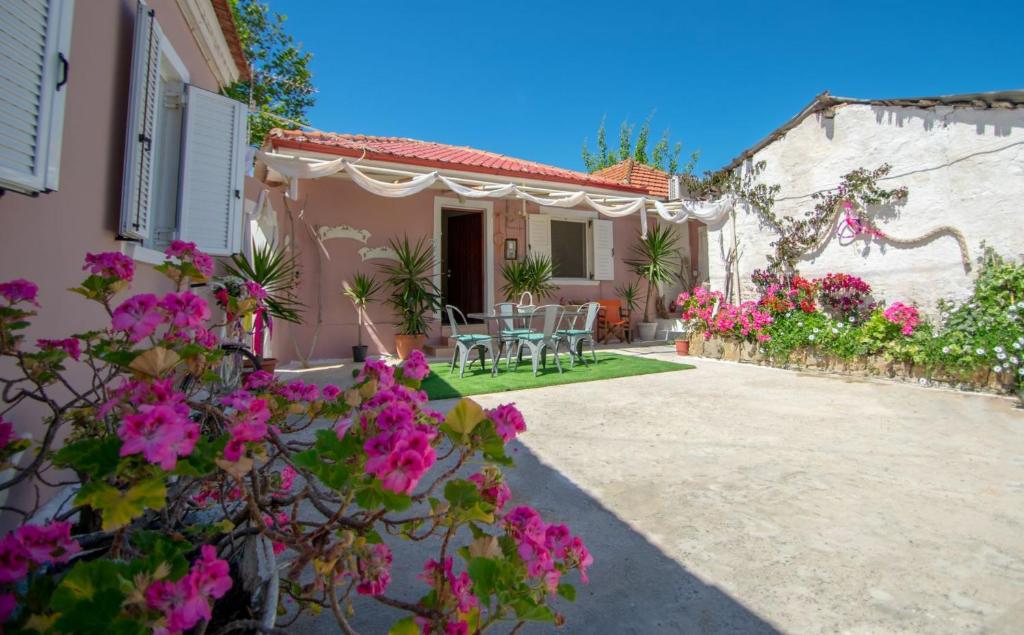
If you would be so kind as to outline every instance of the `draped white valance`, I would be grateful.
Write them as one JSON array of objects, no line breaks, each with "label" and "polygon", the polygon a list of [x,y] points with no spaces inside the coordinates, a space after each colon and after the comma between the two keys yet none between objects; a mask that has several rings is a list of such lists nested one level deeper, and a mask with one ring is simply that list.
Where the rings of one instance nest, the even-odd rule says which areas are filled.
[{"label": "draped white valance", "polygon": [[573,208],[583,204],[608,217],[623,217],[636,213],[640,213],[641,235],[647,236],[647,204],[652,202],[660,217],[668,222],[681,223],[691,218],[707,222],[716,222],[729,213],[735,204],[734,196],[727,196],[715,202],[675,201],[668,204],[641,196],[636,198],[625,196],[613,197],[615,204],[605,204],[603,197],[595,196],[583,191],[569,192],[552,192],[544,196],[538,196],[515,184],[490,184],[467,186],[437,172],[403,174],[401,182],[390,182],[372,178],[357,165],[343,158],[327,161],[305,160],[295,157],[288,157],[259,151],[256,156],[271,169],[282,175],[289,183],[288,197],[294,200],[298,199],[298,180],[303,179],[316,179],[345,171],[357,185],[377,195],[391,198],[410,196],[423,191],[439,180],[455,194],[468,198],[503,198],[511,196],[547,207]]}]

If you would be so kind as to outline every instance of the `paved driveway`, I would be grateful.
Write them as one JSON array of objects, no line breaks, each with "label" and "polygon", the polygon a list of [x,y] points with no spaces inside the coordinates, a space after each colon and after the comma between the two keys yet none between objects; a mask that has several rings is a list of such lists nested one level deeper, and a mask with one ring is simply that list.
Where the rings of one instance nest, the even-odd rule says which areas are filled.
[{"label": "paved driveway", "polygon": [[[522,437],[510,482],[518,502],[536,505],[551,521],[567,521],[583,536],[596,558],[589,586],[581,587],[577,604],[564,606],[568,633],[835,633],[1024,633],[1024,414],[1010,400],[888,383],[855,381],[698,359],[695,370],[474,397],[487,407],[513,399],[525,413],[529,429]],[[391,616],[375,608],[357,620],[363,633],[384,632]],[[394,591],[404,597],[417,597],[416,581],[396,579]],[[394,560],[427,557],[404,545]],[[640,349],[640,354],[670,355],[662,349]],[[322,617],[311,630],[330,630]]]}]

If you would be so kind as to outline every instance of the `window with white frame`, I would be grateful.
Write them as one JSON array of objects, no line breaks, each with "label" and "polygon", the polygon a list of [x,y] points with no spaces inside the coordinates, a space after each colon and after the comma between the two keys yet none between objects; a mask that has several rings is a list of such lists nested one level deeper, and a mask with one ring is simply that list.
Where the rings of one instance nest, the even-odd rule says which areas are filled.
[{"label": "window with white frame", "polygon": [[530,214],[528,225],[528,254],[550,258],[553,266],[553,278],[556,283],[570,284],[590,280],[614,280],[613,221],[599,219],[592,213],[542,208],[541,214]]},{"label": "window with white frame", "polygon": [[199,248],[216,255],[226,255],[240,251],[243,223],[241,211],[246,137],[246,105],[191,85],[188,71],[161,30],[155,11],[140,1],[136,18],[122,194],[120,235],[159,250],[175,238],[195,242]]},{"label": "window with white frame", "polygon": [[0,92],[0,188],[28,194],[58,190],[65,96],[69,70],[70,46],[74,0],[20,0],[16,2],[0,1],[0,74],[2,85]]}]

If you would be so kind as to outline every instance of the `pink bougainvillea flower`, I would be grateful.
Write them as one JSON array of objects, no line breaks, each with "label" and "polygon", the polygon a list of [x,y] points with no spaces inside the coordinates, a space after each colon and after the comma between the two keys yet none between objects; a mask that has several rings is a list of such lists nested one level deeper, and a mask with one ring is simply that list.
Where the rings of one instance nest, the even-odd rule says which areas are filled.
[{"label": "pink bougainvillea flower", "polygon": [[279,394],[289,401],[316,401],[319,397],[319,388],[314,384],[295,379],[280,387]]},{"label": "pink bougainvillea flower", "polygon": [[133,259],[119,252],[105,252],[96,254],[87,253],[83,270],[88,270],[91,274],[109,278],[117,279],[129,282],[133,279],[135,267]]},{"label": "pink bougainvillea flower", "polygon": [[228,563],[224,560],[217,558],[216,549],[211,545],[203,545],[201,549],[201,558],[194,563],[190,575],[197,590],[201,595],[209,596],[215,599],[221,598],[232,586],[232,580],[230,576]]},{"label": "pink bougainvillea flower", "polygon": [[127,456],[141,453],[149,461],[160,466],[164,470],[173,470],[179,456],[188,456],[192,451],[199,435],[198,425],[190,420],[173,407],[164,405],[142,405],[137,413],[126,415],[117,433],[123,442],[119,456]]},{"label": "pink bougainvillea flower", "polygon": [[208,277],[212,275],[214,264],[212,258],[207,254],[199,250],[194,242],[188,242],[180,240],[174,240],[164,252],[166,256],[179,259],[183,262],[191,262],[203,276]]},{"label": "pink bougainvillea flower", "polygon": [[396,451],[389,455],[386,467],[383,471],[381,486],[385,489],[398,493],[407,494],[411,492],[426,469],[424,458],[420,453],[410,450],[400,452]]},{"label": "pink bougainvillea flower", "polygon": [[246,290],[249,296],[259,301],[262,301],[266,299],[268,294],[263,287],[254,281],[249,280],[245,282]]},{"label": "pink bougainvillea flower", "polygon": [[486,411],[487,415],[494,423],[497,432],[506,443],[514,439],[517,434],[526,431],[525,419],[519,410],[512,403],[500,405],[493,409]]},{"label": "pink bougainvillea flower", "polygon": [[189,291],[179,293],[169,292],[162,298],[159,305],[167,314],[173,327],[191,332],[202,329],[204,323],[212,316],[206,300]]},{"label": "pink bougainvillea flower", "polygon": [[273,495],[280,498],[286,496],[292,488],[295,480],[299,474],[291,465],[286,465],[279,474],[280,480],[280,485]]},{"label": "pink bougainvillea flower", "polygon": [[403,428],[411,427],[414,421],[415,414],[412,407],[407,402],[393,401],[382,408],[378,413],[376,418],[376,422],[379,429],[386,432],[391,432]]},{"label": "pink bougainvillea flower", "polygon": [[593,557],[585,546],[582,540],[578,537],[574,537],[567,548],[565,559],[571,566],[575,566],[579,569],[581,580],[585,583],[590,581],[587,575],[587,570],[593,563]]},{"label": "pink bougainvillea flower", "polygon": [[61,350],[70,357],[77,361],[80,359],[81,349],[79,340],[74,338],[67,338],[63,339],[38,339],[36,343],[39,348],[46,350]]},{"label": "pink bougainvillea flower", "polygon": [[511,492],[507,485],[502,482],[496,482],[489,479],[482,473],[474,473],[468,477],[468,480],[476,484],[484,500],[491,503],[495,506],[496,511],[500,512],[511,497]]},{"label": "pink bougainvillea flower", "polygon": [[6,448],[14,439],[14,432],[13,423],[4,419],[1,415],[0,417],[0,449]]},{"label": "pink bougainvillea flower", "polygon": [[391,387],[394,383],[394,368],[382,360],[368,360],[360,371],[356,378],[356,383],[361,383],[368,379],[377,379],[379,389],[386,389]]},{"label": "pink bougainvillea flower", "polygon": [[31,562],[30,554],[14,532],[5,536],[0,542],[0,584],[17,582],[27,576]]},{"label": "pink bougainvillea flower", "polygon": [[325,400],[332,401],[336,399],[341,392],[339,387],[335,385],[331,384],[327,384],[321,388],[321,397]]},{"label": "pink bougainvillea flower", "polygon": [[12,305],[20,302],[27,302],[32,304],[38,306],[36,300],[38,293],[38,286],[30,281],[23,279],[16,279],[4,283],[0,283],[0,296],[4,297],[8,303]]},{"label": "pink bougainvillea flower", "polygon": [[47,525],[24,525],[16,530],[15,535],[27,552],[32,561],[39,564],[67,563],[73,555],[81,551],[78,542],[71,537],[71,522],[53,522]]},{"label": "pink bougainvillea flower", "polygon": [[166,317],[158,308],[159,301],[154,294],[139,294],[126,300],[113,310],[111,324],[113,329],[128,332],[130,341],[137,342],[153,334],[158,326],[167,321]]},{"label": "pink bougainvillea flower", "polygon": [[426,358],[421,351],[415,350],[410,353],[402,365],[402,370],[403,376],[417,381],[421,381],[429,375],[430,371]]},{"label": "pink bougainvillea flower", "polygon": [[244,388],[248,390],[259,390],[267,387],[273,384],[275,380],[273,374],[262,370],[258,370],[251,373],[244,378],[243,383]]},{"label": "pink bougainvillea flower", "polygon": [[423,571],[418,577],[436,590],[443,590],[442,603],[450,596],[459,613],[467,613],[480,604],[472,591],[472,582],[467,573],[463,572],[457,575],[453,572],[453,558],[449,556],[444,558],[443,564],[430,558],[425,562]]},{"label": "pink bougainvillea flower", "polygon": [[393,558],[390,548],[382,543],[371,545],[367,552],[358,559],[357,566],[359,582],[356,588],[357,592],[364,595],[377,596],[382,595],[386,590],[391,579],[390,570]]},{"label": "pink bougainvillea flower", "polygon": [[527,506],[516,507],[504,517],[506,531],[517,541],[529,539],[542,544],[545,539],[545,526],[539,513],[531,507]]},{"label": "pink bougainvillea flower", "polygon": [[883,316],[886,320],[901,327],[901,333],[906,336],[911,336],[920,322],[919,312],[916,307],[899,302],[895,302],[884,310]]},{"label": "pink bougainvillea flower", "polygon": [[553,524],[546,527],[545,538],[545,546],[552,551],[555,557],[560,559],[565,558],[566,552],[571,542],[572,537],[569,528],[563,524]]}]

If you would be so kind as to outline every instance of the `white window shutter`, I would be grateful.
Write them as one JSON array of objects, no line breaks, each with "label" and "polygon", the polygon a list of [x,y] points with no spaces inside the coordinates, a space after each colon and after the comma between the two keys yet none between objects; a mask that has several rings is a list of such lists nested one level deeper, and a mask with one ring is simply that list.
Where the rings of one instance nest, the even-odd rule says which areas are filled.
[{"label": "white window shutter", "polygon": [[613,221],[608,220],[594,219],[593,224],[594,268],[594,280],[614,280],[614,258]]},{"label": "white window shutter", "polygon": [[28,193],[57,189],[58,182],[64,106],[69,67],[69,52],[73,7],[73,0],[6,0],[0,3],[0,128],[0,187]]},{"label": "white window shutter", "polygon": [[143,2],[139,2],[136,14],[129,97],[129,108],[127,119],[122,192],[120,234],[124,237],[142,240],[149,239],[155,210],[154,194],[155,176],[154,146],[157,127],[158,103],[160,79],[161,49],[163,45],[163,36],[156,21],[155,12]]},{"label": "white window shutter", "polygon": [[246,106],[238,101],[190,85],[186,87],[186,104],[181,162],[181,181],[179,193],[179,222],[180,236],[183,240],[195,242],[198,247],[214,255],[228,255],[240,251],[243,227],[242,196],[246,150]]},{"label": "white window shutter", "polygon": [[542,214],[530,214],[528,217],[528,254],[535,257],[542,256],[551,259],[551,232],[550,217]]}]

